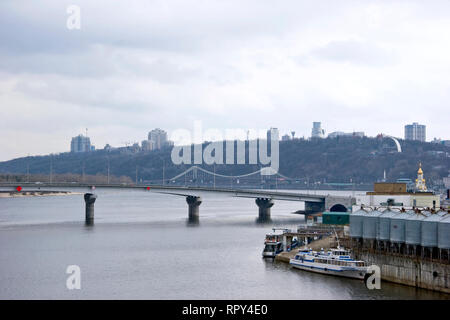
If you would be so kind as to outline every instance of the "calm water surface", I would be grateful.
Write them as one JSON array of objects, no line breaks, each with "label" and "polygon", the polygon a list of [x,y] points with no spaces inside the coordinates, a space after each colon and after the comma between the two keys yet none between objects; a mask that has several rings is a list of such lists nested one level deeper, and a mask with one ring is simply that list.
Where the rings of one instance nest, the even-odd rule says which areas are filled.
[{"label": "calm water surface", "polygon": [[[206,196],[200,208],[200,225],[194,226],[187,224],[187,206],[184,198],[138,191],[105,191],[97,190],[98,198],[95,205],[95,225],[90,227],[84,225],[84,201],[82,195],[18,198],[0,198],[0,299],[449,299],[448,295],[383,282],[381,290],[368,290],[361,281],[316,274],[293,269],[285,264],[262,259],[261,254],[265,234],[271,231],[271,226],[287,226],[293,228],[303,223],[303,216],[291,213],[304,207],[301,203],[277,201],[272,209],[272,223],[268,225],[256,224],[257,208],[253,199]],[[81,269],[81,290],[67,290],[66,285],[66,269],[68,265],[78,265]]]}]

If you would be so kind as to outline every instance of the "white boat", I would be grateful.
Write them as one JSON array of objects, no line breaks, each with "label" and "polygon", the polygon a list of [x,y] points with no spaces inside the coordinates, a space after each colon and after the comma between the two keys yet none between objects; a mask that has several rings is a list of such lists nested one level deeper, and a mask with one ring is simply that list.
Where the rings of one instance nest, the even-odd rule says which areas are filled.
[{"label": "white boat", "polygon": [[323,251],[319,252],[313,251],[310,249],[303,249],[299,251],[293,259],[290,259],[290,263],[294,268],[319,273],[346,277],[360,279],[364,279],[364,277],[368,271],[368,267],[364,261],[353,260],[350,255],[349,249],[339,248],[329,250],[326,252]]}]

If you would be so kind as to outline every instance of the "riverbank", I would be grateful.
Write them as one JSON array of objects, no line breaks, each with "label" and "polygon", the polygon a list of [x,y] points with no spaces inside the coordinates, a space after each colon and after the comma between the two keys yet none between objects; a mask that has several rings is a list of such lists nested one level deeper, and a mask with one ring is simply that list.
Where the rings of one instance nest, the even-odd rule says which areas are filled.
[{"label": "riverbank", "polygon": [[21,192],[15,191],[0,191],[0,198],[26,197],[45,196],[61,196],[72,195],[76,195],[83,194],[78,192],[60,191],[47,191],[39,190],[37,191],[19,191]]}]

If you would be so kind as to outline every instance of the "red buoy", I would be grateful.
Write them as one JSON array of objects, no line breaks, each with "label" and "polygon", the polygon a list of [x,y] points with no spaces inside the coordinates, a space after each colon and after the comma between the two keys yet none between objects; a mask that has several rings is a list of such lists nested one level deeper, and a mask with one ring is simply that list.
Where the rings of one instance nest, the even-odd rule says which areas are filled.
[{"label": "red buoy", "polygon": [[22,189],[22,187],[21,186],[17,186],[16,189],[19,193]]},{"label": "red buoy", "polygon": [[150,187],[145,188],[148,190],[150,190]]}]

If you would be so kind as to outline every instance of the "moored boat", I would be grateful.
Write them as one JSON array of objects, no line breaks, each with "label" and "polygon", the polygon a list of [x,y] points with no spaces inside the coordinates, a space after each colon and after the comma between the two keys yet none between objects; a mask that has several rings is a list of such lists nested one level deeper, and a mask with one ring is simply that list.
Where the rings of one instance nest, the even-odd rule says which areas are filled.
[{"label": "moored boat", "polygon": [[266,235],[265,242],[264,241],[265,246],[263,251],[262,254],[263,257],[274,257],[279,253],[283,251],[282,234],[271,233]]},{"label": "moored boat", "polygon": [[364,277],[368,271],[368,267],[364,261],[354,260],[351,258],[349,250],[338,248],[328,250],[327,252],[323,251],[317,252],[310,249],[303,249],[298,252],[293,259],[290,259],[290,263],[294,268],[319,273],[346,277],[360,279],[364,279]]}]

